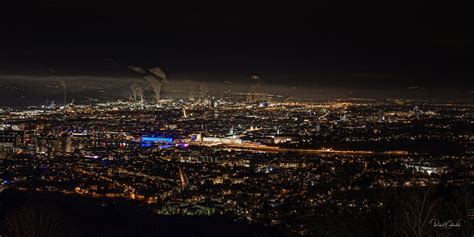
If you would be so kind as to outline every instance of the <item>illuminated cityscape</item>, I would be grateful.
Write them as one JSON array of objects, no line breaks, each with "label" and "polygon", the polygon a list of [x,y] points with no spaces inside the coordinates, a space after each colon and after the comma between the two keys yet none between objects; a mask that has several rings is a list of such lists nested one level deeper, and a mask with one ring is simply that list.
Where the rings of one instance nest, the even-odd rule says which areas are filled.
[{"label": "illuminated cityscape", "polygon": [[229,103],[226,99],[219,99],[218,106],[184,100],[168,100],[158,104],[145,104],[133,102],[108,102],[95,105],[77,105],[69,104],[64,107],[33,107],[21,109],[4,108],[0,118],[2,123],[0,132],[2,155],[0,162],[2,179],[1,190],[12,188],[27,192],[52,192],[78,196],[116,200],[132,200],[158,215],[227,215],[242,221],[289,229],[294,234],[306,234],[312,229],[296,220],[299,215],[318,215],[318,209],[332,207],[355,211],[361,214],[385,204],[362,195],[369,191],[409,189],[442,184],[457,187],[461,186],[474,175],[472,157],[473,139],[472,128],[474,109],[473,105],[433,104],[399,100],[391,101],[276,102],[250,104],[246,101]]},{"label": "illuminated cityscape", "polygon": [[[474,33],[464,17],[473,14],[457,9],[450,15],[446,5],[422,4],[403,5],[400,10],[393,5],[381,6],[350,1],[337,6],[323,1],[305,4],[205,4],[169,6],[161,3],[113,3],[52,0],[26,6],[13,0],[0,9],[0,63],[0,237],[127,236],[357,236],[472,237],[474,233],[474,72]],[[423,14],[436,13],[432,19]]]}]

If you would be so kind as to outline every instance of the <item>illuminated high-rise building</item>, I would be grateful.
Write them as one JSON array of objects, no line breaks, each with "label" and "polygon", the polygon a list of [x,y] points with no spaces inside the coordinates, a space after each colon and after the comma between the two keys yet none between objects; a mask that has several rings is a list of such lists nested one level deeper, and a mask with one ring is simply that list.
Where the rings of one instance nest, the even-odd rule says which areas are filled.
[{"label": "illuminated high-rise building", "polygon": [[184,189],[185,189],[188,184],[188,179],[186,174],[182,165],[179,165],[179,170],[180,180],[181,188]]}]

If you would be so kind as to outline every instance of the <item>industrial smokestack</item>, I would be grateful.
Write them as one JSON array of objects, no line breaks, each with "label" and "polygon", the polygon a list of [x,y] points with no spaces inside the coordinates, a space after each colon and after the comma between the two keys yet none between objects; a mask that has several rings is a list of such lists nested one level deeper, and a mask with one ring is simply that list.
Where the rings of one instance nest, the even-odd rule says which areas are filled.
[{"label": "industrial smokestack", "polygon": [[206,97],[208,95],[209,89],[209,88],[205,82],[202,82],[200,85],[199,89],[199,93],[202,97]]},{"label": "industrial smokestack", "polygon": [[130,89],[129,96],[129,100],[131,100],[136,101],[137,97],[136,90],[135,91],[135,86],[136,84],[135,83],[133,84],[128,88]]},{"label": "industrial smokestack", "polygon": [[130,100],[143,102],[144,95],[144,91],[142,85],[138,83],[133,83],[130,87],[130,94],[129,96]]},{"label": "industrial smokestack", "polygon": [[167,83],[168,82],[166,74],[158,67],[146,70],[141,67],[135,66],[129,66],[130,69],[135,72],[144,75],[145,80],[153,90],[155,94],[155,99],[157,103],[159,102],[161,98],[161,94],[162,84],[163,82]]},{"label": "industrial smokestack", "polygon": [[155,77],[147,76],[146,75],[145,79],[149,84],[153,90],[155,94],[155,97],[156,103],[160,103],[159,102],[161,98],[161,90],[162,86],[161,81],[157,80],[156,79]]},{"label": "industrial smokestack", "polygon": [[141,103],[145,102],[144,101],[144,91],[143,87],[140,86],[136,88],[136,93],[138,98],[139,97],[140,104]]},{"label": "industrial smokestack", "polygon": [[197,89],[196,88],[196,84],[190,81],[185,81],[185,84],[187,84],[188,90],[188,100],[193,101],[195,101],[195,97]]},{"label": "industrial smokestack", "polygon": [[52,78],[53,78],[58,81],[59,85],[63,88],[64,100],[64,107],[67,103],[67,86],[64,80],[56,78],[56,71],[53,67],[49,68],[50,73]]},{"label": "industrial smokestack", "polygon": [[155,97],[156,103],[160,103],[159,102],[161,98],[162,83],[168,83],[167,77],[165,73],[158,67],[153,68],[148,70],[151,75],[152,76],[146,76],[145,78],[149,83],[153,90],[155,94]]},{"label": "industrial smokestack", "polygon": [[251,81],[251,85],[249,91],[247,95],[247,102],[249,103],[253,103],[261,101],[263,98],[262,93],[260,88],[261,82],[261,81],[260,77],[256,75],[252,75],[250,79]]},{"label": "industrial smokestack", "polygon": [[63,87],[64,99],[64,106],[66,106],[67,102],[67,88],[66,84],[64,80],[60,79],[59,81],[61,86]]}]

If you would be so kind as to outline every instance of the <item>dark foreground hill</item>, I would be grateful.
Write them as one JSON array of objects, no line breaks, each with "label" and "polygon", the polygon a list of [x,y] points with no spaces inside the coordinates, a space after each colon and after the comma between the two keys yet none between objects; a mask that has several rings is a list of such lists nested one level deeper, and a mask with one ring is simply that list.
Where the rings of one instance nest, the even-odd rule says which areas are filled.
[{"label": "dark foreground hill", "polygon": [[155,216],[144,211],[140,206],[127,203],[119,204],[102,200],[76,197],[50,193],[28,193],[6,190],[0,194],[0,216],[1,224],[0,229],[2,236],[11,236],[7,234],[13,230],[22,233],[16,236],[148,236],[270,236],[276,236],[276,234],[261,226],[237,222],[222,216],[200,217],[165,216]]}]

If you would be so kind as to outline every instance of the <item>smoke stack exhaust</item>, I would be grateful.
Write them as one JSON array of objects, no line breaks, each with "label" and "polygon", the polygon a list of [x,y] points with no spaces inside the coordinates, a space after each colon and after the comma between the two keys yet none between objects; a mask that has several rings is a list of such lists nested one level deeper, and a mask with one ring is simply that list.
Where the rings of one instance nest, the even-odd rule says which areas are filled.
[{"label": "smoke stack exhaust", "polygon": [[[155,96],[155,99],[156,103],[159,103],[161,96],[162,84],[163,82],[168,83],[167,77],[165,73],[158,67],[146,70],[144,68],[136,66],[128,66],[131,70],[144,76],[145,81],[147,82],[154,92]],[[142,94],[142,99],[143,97],[143,91]]]}]

